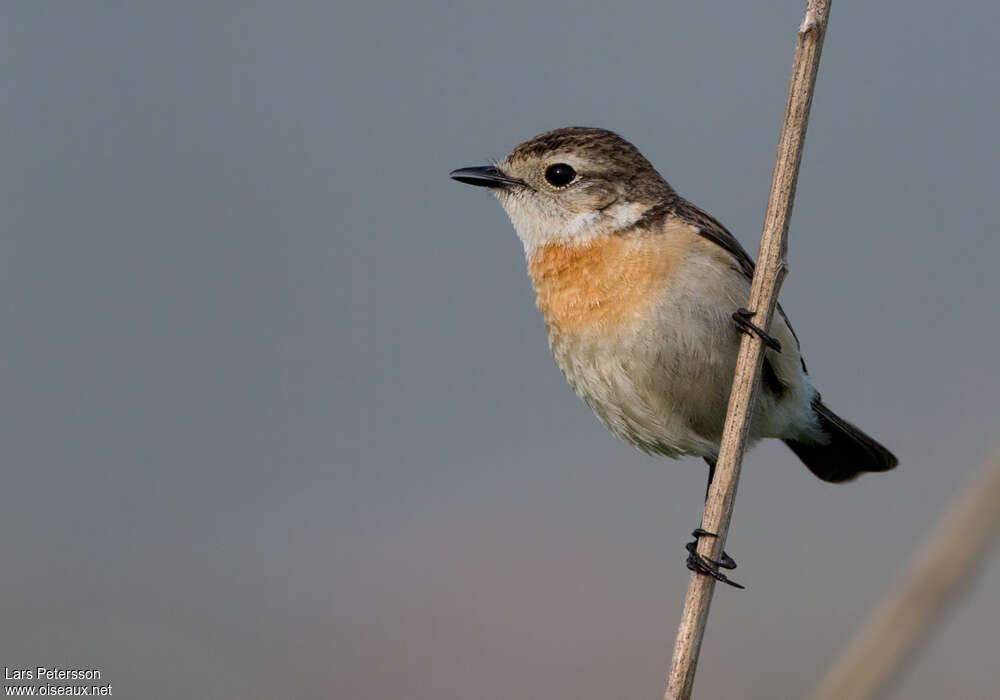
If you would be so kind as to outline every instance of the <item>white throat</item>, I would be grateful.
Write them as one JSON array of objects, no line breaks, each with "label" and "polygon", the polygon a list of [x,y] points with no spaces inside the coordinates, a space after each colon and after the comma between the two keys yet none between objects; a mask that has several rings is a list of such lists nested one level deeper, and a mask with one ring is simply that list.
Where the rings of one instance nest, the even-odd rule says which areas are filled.
[{"label": "white throat", "polygon": [[525,252],[529,260],[538,248],[549,245],[577,245],[630,228],[638,222],[649,208],[649,204],[618,202],[603,209],[584,212],[569,216],[561,209],[541,210],[535,202],[527,202],[518,197],[501,197],[499,197],[524,247]]}]

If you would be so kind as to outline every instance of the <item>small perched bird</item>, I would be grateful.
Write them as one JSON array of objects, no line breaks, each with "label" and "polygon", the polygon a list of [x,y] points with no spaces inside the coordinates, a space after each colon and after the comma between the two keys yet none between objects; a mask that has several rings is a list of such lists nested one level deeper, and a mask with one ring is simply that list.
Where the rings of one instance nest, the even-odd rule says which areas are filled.
[{"label": "small perched bird", "polygon": [[[762,371],[762,389],[751,421],[750,441],[771,437],[782,439],[816,476],[828,482],[846,482],[864,472],[882,472],[896,467],[897,458],[872,438],[829,410],[810,381],[796,337],[780,304],[769,334],[751,323],[752,314],[741,307],[747,302],[755,263],[737,240],[716,220],[678,195],[634,145],[611,131],[585,127],[567,127],[541,134],[517,146],[505,159],[490,166],[462,168],[450,173],[456,181],[489,188],[499,198],[524,246],[530,276],[555,362],[570,384],[612,432],[643,451],[674,457],[694,454],[710,464],[709,484],[714,471],[742,332],[758,332],[767,344]],[[689,559],[688,566],[726,581],[716,566],[734,564],[726,555],[721,562]]]}]

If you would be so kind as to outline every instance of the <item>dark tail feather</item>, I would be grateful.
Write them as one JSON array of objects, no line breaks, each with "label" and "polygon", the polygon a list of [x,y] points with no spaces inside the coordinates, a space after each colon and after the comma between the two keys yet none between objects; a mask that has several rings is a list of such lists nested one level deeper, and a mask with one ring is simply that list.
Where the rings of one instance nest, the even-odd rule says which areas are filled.
[{"label": "dark tail feather", "polygon": [[883,472],[893,469],[898,463],[898,459],[888,450],[862,431],[836,415],[817,398],[813,402],[813,408],[823,431],[831,440],[825,444],[792,440],[783,440],[788,446],[817,477],[828,482],[844,482],[855,478],[864,472]]}]

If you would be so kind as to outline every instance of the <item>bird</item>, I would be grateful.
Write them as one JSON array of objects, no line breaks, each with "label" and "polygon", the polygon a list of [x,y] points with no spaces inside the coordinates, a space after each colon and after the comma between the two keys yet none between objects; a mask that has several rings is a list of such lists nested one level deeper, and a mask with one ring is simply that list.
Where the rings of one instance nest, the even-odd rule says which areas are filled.
[{"label": "bird", "polygon": [[[760,394],[749,425],[749,444],[764,438],[780,438],[815,476],[826,482],[845,483],[864,473],[891,471],[899,462],[891,451],[827,407],[810,379],[797,337],[779,303],[768,332],[751,322],[754,315],[745,308],[756,263],[736,239],[720,222],[679,195],[632,143],[610,130],[574,125],[544,132],[516,146],[505,158],[489,165],[454,169],[449,177],[463,183],[487,188],[498,198],[522,243],[538,307],[542,313],[552,356],[568,383],[610,431],[642,451],[672,458],[695,455],[709,463],[709,487],[713,479],[742,332],[756,332],[765,342]],[[688,549],[688,568],[736,586],[719,569],[736,567],[727,554],[714,561],[694,551],[698,536],[715,536],[698,528]]]}]

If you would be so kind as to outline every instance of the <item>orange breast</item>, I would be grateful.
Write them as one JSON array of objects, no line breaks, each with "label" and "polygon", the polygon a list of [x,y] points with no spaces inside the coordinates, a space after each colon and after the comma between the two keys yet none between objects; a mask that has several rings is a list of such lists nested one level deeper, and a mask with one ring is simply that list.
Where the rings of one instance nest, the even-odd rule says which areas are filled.
[{"label": "orange breast", "polygon": [[533,282],[538,306],[549,325],[562,332],[576,332],[613,329],[639,320],[645,316],[659,299],[661,290],[684,258],[684,242],[691,236],[685,231],[673,231],[605,236],[579,243],[547,245],[535,250],[529,261],[529,273]]}]

